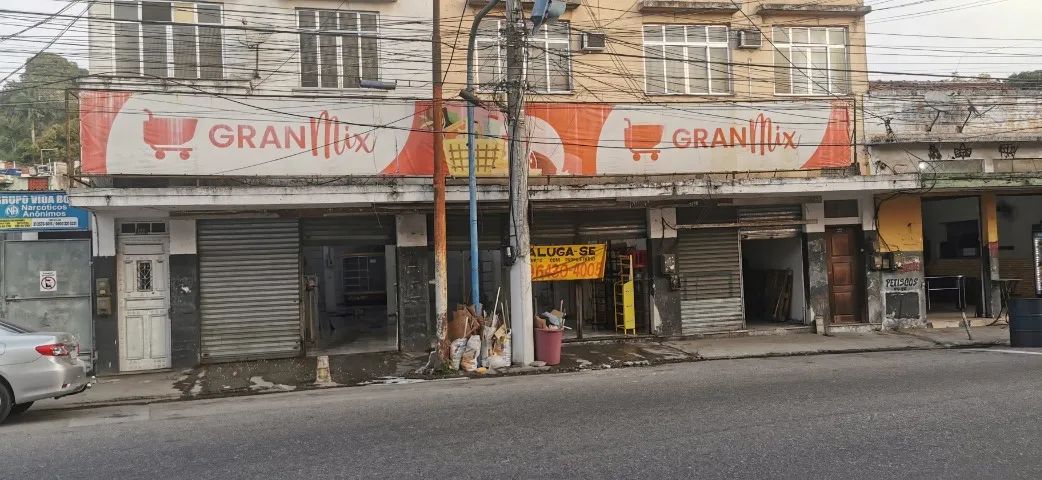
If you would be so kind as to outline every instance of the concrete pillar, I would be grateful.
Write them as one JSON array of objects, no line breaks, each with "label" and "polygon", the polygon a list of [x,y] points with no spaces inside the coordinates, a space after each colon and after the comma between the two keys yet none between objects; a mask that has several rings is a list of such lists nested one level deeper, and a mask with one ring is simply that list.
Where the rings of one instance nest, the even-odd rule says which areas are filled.
[{"label": "concrete pillar", "polygon": [[882,272],[873,268],[873,253],[878,251],[878,234],[875,219],[875,198],[871,195],[866,195],[859,199],[861,224],[863,235],[863,243],[865,250],[863,270],[865,274],[864,280],[865,290],[865,298],[868,318],[865,320],[870,323],[879,324],[883,323],[884,313],[883,288]]},{"label": "concrete pillar", "polygon": [[432,279],[431,265],[432,253],[428,247],[426,219],[425,214],[405,214],[396,216],[397,256],[397,282],[399,337],[400,348],[404,351],[425,351],[430,348],[435,340],[435,327],[430,308],[430,290]]},{"label": "concrete pillar", "polygon": [[926,326],[927,322],[924,271],[925,260],[923,256],[923,223],[921,197],[913,195],[902,195],[895,197],[889,195],[878,198],[877,227],[874,249],[879,252],[891,252],[894,257],[894,270],[881,272],[882,325],[884,329]]},{"label": "concrete pillar", "polygon": [[94,213],[92,220],[92,280],[94,285],[92,299],[93,306],[92,310],[95,344],[95,373],[101,375],[118,373],[119,364],[117,284],[116,279],[116,255],[115,218],[110,214]]},{"label": "concrete pillar", "polygon": [[650,265],[649,272],[651,276],[651,315],[652,333],[659,335],[682,335],[682,320],[680,312],[680,291],[675,289],[671,281],[671,277],[663,271],[663,259],[665,255],[676,256],[678,244],[678,232],[676,228],[676,208],[649,208],[648,212],[649,252],[648,261]]},{"label": "concrete pillar", "polygon": [[1001,293],[996,280],[1000,279],[999,242],[997,207],[997,201],[995,193],[989,192],[981,194],[980,201],[983,242],[986,246],[986,253],[982,253],[986,262],[986,271],[985,278],[987,282],[988,302],[989,309],[984,313],[988,316],[995,315],[1001,307]]},{"label": "concrete pillar", "polygon": [[201,329],[199,309],[199,277],[197,247],[196,222],[194,219],[171,219],[169,223],[168,230],[170,237],[169,279],[170,291],[171,359],[173,368],[188,368],[196,366],[200,363],[200,341]]},{"label": "concrete pillar", "polygon": [[825,242],[824,206],[821,202],[804,204],[804,219],[808,222],[805,226],[807,263],[806,261],[808,285],[808,306],[807,319],[818,326],[818,333],[826,334],[831,319],[827,259],[827,250]]}]

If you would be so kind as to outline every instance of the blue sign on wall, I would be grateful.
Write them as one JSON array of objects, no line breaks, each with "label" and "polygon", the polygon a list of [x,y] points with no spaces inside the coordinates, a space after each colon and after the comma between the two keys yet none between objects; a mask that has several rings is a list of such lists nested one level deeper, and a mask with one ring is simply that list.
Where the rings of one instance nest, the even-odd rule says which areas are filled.
[{"label": "blue sign on wall", "polygon": [[69,206],[67,193],[62,192],[1,192],[0,197],[0,231],[42,231],[65,230],[89,230],[89,214],[87,210]]}]

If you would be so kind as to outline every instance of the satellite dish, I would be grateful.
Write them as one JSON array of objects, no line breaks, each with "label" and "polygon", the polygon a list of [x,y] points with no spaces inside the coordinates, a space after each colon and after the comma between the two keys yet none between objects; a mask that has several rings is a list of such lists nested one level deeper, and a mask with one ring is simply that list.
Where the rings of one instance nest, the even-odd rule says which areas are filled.
[{"label": "satellite dish", "polygon": [[566,5],[565,0],[535,0],[532,10],[531,19],[533,25],[531,30],[536,31],[544,24],[554,23],[565,11]]}]

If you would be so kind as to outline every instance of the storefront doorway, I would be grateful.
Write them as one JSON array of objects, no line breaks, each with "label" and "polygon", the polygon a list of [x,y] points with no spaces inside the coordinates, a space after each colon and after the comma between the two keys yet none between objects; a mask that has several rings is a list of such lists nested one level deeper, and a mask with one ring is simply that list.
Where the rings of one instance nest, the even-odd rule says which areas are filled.
[{"label": "storefront doorway", "polygon": [[342,354],[389,351],[398,349],[398,335],[396,282],[395,219],[389,216],[365,215],[302,220],[302,244],[305,314],[309,354]]},{"label": "storefront doorway", "polygon": [[746,226],[740,228],[743,282],[745,294],[745,317],[747,329],[770,328],[805,324],[806,317],[805,260],[805,242],[802,231],[802,205],[793,205],[740,207],[737,211],[739,222]]},{"label": "storefront doorway", "polygon": [[649,278],[647,260],[647,244],[646,211],[642,209],[602,209],[592,216],[589,212],[561,211],[536,211],[532,225],[533,246],[580,245],[596,244],[606,246],[604,277],[599,279],[554,281],[539,281],[532,283],[536,314],[556,309],[565,311],[567,324],[572,329],[566,331],[566,338],[581,339],[651,333],[648,311],[649,291]]},{"label": "storefront doorway", "polygon": [[979,196],[966,197],[926,199],[922,200],[926,299],[927,316],[936,320],[949,317],[953,320],[960,320],[964,312],[969,317],[982,317],[987,315],[987,285],[986,252],[982,242],[980,207]]},{"label": "storefront doorway", "polygon": [[760,238],[742,239],[742,274],[746,295],[745,308],[746,328],[750,329],[805,324],[806,312],[804,241],[802,237],[794,235],[781,238]]}]

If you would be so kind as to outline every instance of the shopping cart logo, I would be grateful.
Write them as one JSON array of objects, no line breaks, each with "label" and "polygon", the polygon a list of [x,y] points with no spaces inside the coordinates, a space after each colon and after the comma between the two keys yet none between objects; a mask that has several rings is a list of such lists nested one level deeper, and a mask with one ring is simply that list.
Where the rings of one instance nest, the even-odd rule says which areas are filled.
[{"label": "shopping cart logo", "polygon": [[178,152],[180,159],[188,160],[193,149],[187,145],[194,137],[199,119],[191,118],[163,117],[154,116],[150,110],[144,109],[147,117],[143,124],[143,140],[154,152],[155,158],[161,160],[165,158],[167,152]]},{"label": "shopping cart logo", "polygon": [[649,155],[652,161],[658,160],[660,151],[658,147],[662,140],[664,126],[659,124],[632,124],[630,118],[625,118],[626,126],[624,133],[624,139],[625,147],[630,150],[634,161],[640,161],[643,155]]}]

